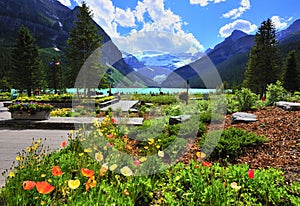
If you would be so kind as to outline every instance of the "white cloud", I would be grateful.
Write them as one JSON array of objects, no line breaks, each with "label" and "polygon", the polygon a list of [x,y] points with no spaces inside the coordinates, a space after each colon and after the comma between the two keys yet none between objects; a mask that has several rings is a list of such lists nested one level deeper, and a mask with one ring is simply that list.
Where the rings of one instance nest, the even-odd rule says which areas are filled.
[{"label": "white cloud", "polygon": [[271,19],[276,29],[280,30],[286,28],[288,24],[288,22],[292,20],[294,18],[290,17],[289,19],[285,19],[278,16],[275,16],[271,17]]},{"label": "white cloud", "polygon": [[126,9],[126,11],[119,8],[116,8],[116,13],[115,20],[120,26],[127,27],[134,27],[135,25],[135,18],[134,14],[131,10],[130,8]]},{"label": "white cloud", "polygon": [[[174,14],[170,9],[165,9],[164,0],[139,0],[135,8],[128,8],[125,10],[115,6],[111,0],[85,0],[85,1],[92,11],[94,15],[94,19],[108,34],[120,49],[127,52],[135,52],[145,50],[152,50],[168,52],[194,52],[203,51],[204,48],[193,35],[193,34],[183,31],[182,27],[186,24],[179,15]],[[117,29],[119,26],[131,29],[131,32],[126,36],[121,36]],[[74,0],[79,4],[83,0]],[[215,0],[216,2],[225,0]]]},{"label": "white cloud", "polygon": [[224,18],[228,18],[237,19],[239,17],[245,12],[251,8],[250,0],[242,0],[240,4],[240,7],[235,9],[230,10],[229,12],[225,13],[222,15]]},{"label": "white cloud", "polygon": [[225,38],[231,35],[231,33],[235,30],[240,30],[246,33],[251,33],[257,30],[257,26],[255,24],[251,24],[249,21],[243,20],[237,20],[231,23],[227,24],[224,26],[220,28],[219,33],[221,37]]},{"label": "white cloud", "polygon": [[207,6],[210,2],[215,3],[225,2],[227,0],[190,0],[190,4],[194,5],[197,4],[198,4],[203,7]]},{"label": "white cloud", "polygon": [[71,6],[72,5],[70,0],[58,0],[59,2],[66,6]]}]

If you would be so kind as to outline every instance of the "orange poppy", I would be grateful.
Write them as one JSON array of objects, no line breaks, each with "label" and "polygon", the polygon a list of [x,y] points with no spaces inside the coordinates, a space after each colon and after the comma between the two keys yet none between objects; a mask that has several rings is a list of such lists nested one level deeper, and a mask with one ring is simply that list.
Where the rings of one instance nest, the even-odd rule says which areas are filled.
[{"label": "orange poppy", "polygon": [[124,192],[125,197],[126,196],[130,195],[129,191],[126,189]]},{"label": "orange poppy", "polygon": [[82,168],[81,171],[82,174],[86,177],[90,177],[94,176],[94,171],[92,170],[90,170],[86,168]]},{"label": "orange poppy", "polygon": [[33,181],[23,181],[23,189],[25,190],[29,190],[33,189],[36,185],[37,184]]},{"label": "orange poppy", "polygon": [[36,184],[36,188],[39,193],[43,194],[47,194],[52,192],[55,188],[55,187],[51,185],[46,181],[41,181],[43,182],[37,182]]},{"label": "orange poppy", "polygon": [[67,143],[68,142],[64,141],[60,144],[61,147],[65,147]]},{"label": "orange poppy", "polygon": [[108,169],[108,165],[107,164],[103,164],[100,169],[99,177],[100,176],[101,177],[106,173]]},{"label": "orange poppy", "polygon": [[63,174],[63,173],[59,166],[54,166],[52,170],[52,175],[55,176],[59,176]]},{"label": "orange poppy", "polygon": [[211,167],[211,163],[209,162],[203,161],[202,164],[202,166],[209,167]]},{"label": "orange poppy", "polygon": [[86,191],[87,191],[91,188],[95,187],[97,183],[96,179],[95,181],[95,176],[93,176],[89,178],[87,183],[86,184]]}]

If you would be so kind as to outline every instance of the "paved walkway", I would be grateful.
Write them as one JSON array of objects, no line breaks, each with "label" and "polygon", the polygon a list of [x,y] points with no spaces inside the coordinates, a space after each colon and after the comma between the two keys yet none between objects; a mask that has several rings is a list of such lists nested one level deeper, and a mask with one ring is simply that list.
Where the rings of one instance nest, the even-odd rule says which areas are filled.
[{"label": "paved walkway", "polygon": [[[37,129],[28,129],[26,121],[19,121],[27,126],[22,129],[10,128],[0,127],[0,188],[5,185],[5,178],[1,174],[6,170],[10,170],[13,163],[16,159],[15,159],[19,152],[25,149],[32,144],[33,138],[36,140],[42,138],[47,140],[42,142],[45,146],[49,146],[51,150],[59,149],[61,142],[67,139],[67,135],[70,130],[64,127],[59,130],[55,128],[58,124],[62,125],[66,124],[87,123],[92,122],[93,117],[81,118],[57,118],[53,117],[48,120],[40,121],[39,125],[42,121],[45,124],[52,124],[53,129],[45,129],[41,130]],[[3,103],[0,101],[0,122],[11,121],[13,122],[7,108],[3,107]],[[143,121],[143,118],[132,118],[128,119],[116,118],[117,122],[125,124],[137,125],[141,125]],[[121,104],[122,110],[127,110],[137,103],[139,101],[132,101]],[[119,106],[117,105],[113,108],[120,108],[120,103]],[[103,120],[100,117],[99,121]]]},{"label": "paved walkway", "polygon": [[25,149],[32,144],[33,138],[36,140],[42,138],[47,140],[42,142],[52,150],[60,148],[61,141],[67,140],[67,135],[70,130],[20,130],[0,129],[0,188],[5,185],[5,178],[1,175],[3,171],[7,169],[9,170],[16,159],[15,159],[19,152]]},{"label": "paved walkway", "polygon": [[120,100],[120,101],[116,103],[105,107],[101,109],[101,111],[105,111],[109,109],[111,107],[113,111],[115,111],[119,109],[120,107],[122,111],[123,112],[127,112],[132,108],[139,102],[138,100],[134,101],[126,100]]}]

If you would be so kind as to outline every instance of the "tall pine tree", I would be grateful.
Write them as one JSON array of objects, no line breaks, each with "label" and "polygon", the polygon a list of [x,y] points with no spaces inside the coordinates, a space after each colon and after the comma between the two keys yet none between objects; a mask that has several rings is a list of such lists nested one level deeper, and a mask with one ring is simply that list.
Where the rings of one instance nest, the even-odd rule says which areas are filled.
[{"label": "tall pine tree", "polygon": [[42,64],[39,54],[39,49],[35,42],[35,40],[31,34],[30,30],[27,27],[21,26],[19,30],[15,45],[12,52],[12,70],[10,76],[10,81],[12,84],[13,88],[17,89],[22,90],[26,89],[28,96],[31,96],[33,89],[39,89],[45,86],[44,75]]},{"label": "tall pine tree", "polygon": [[[76,80],[78,74],[85,62],[88,58],[95,50],[101,46],[101,42],[102,38],[98,33],[99,31],[96,25],[92,19],[92,14],[89,8],[85,2],[83,2],[79,9],[79,13],[77,16],[77,21],[75,22],[75,26],[71,29],[67,43],[68,43],[68,47],[66,51],[66,55],[70,72],[70,80],[71,85],[68,85],[73,87]],[[89,81],[89,76],[93,76],[96,74],[87,74],[85,73],[83,78],[84,80],[82,87],[86,90],[87,84]],[[97,60],[100,61],[100,59]]]},{"label": "tall pine tree", "polygon": [[266,90],[267,84],[274,83],[280,78],[280,64],[281,60],[280,53],[278,45],[278,41],[276,39],[276,30],[274,24],[269,18],[267,21],[263,21],[255,36],[255,44],[252,48],[250,52],[250,56],[245,73],[245,82],[246,86],[250,88],[254,92],[260,94],[261,97],[266,94]]},{"label": "tall pine tree", "polygon": [[283,85],[286,90],[291,91],[299,90],[300,86],[300,71],[299,64],[297,60],[297,54],[295,50],[291,50],[288,54],[284,63],[284,66]]}]

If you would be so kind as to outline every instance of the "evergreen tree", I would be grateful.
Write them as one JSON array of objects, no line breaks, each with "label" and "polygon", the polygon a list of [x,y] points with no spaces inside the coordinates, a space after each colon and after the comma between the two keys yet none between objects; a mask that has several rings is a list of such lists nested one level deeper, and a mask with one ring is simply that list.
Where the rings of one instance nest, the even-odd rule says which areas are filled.
[{"label": "evergreen tree", "polygon": [[[98,33],[99,31],[96,25],[92,19],[92,14],[85,2],[84,1],[79,9],[79,13],[77,16],[77,21],[75,22],[75,26],[71,29],[67,43],[68,47],[66,51],[66,55],[70,72],[70,80],[71,85],[68,85],[73,87],[80,69],[82,68],[85,62],[88,58],[95,50],[101,46],[101,42],[102,38]],[[93,81],[88,79],[92,76],[95,77],[95,73],[93,74],[88,73],[84,73],[82,77],[84,81],[82,87],[86,90],[88,82]],[[100,61],[100,59],[97,60]]]},{"label": "evergreen tree", "polygon": [[280,64],[281,60],[280,53],[278,45],[278,41],[276,39],[276,30],[274,25],[270,19],[266,21],[262,22],[262,23],[255,36],[255,44],[252,48],[250,52],[250,56],[245,73],[245,82],[246,86],[250,88],[254,92],[260,94],[260,98],[261,97],[266,94],[266,90],[267,84],[274,83],[280,78]]},{"label": "evergreen tree", "polygon": [[284,66],[283,85],[286,90],[291,91],[299,90],[300,86],[300,71],[299,64],[297,60],[297,54],[295,50],[291,50],[288,54],[284,63]]},{"label": "evergreen tree", "polygon": [[31,34],[30,30],[22,25],[18,31],[18,35],[12,53],[12,70],[10,76],[10,80],[12,84],[13,88],[22,90],[26,88],[28,96],[31,96],[32,90],[35,89],[39,89],[45,86],[43,67],[42,69],[42,63],[39,56],[39,49],[35,42],[35,40]]},{"label": "evergreen tree", "polygon": [[6,46],[5,45],[3,40],[1,41],[0,42],[0,63],[1,61],[0,68],[0,90],[6,91],[10,90],[11,86],[8,80],[8,75],[11,70],[12,65],[11,64],[11,48]]}]

